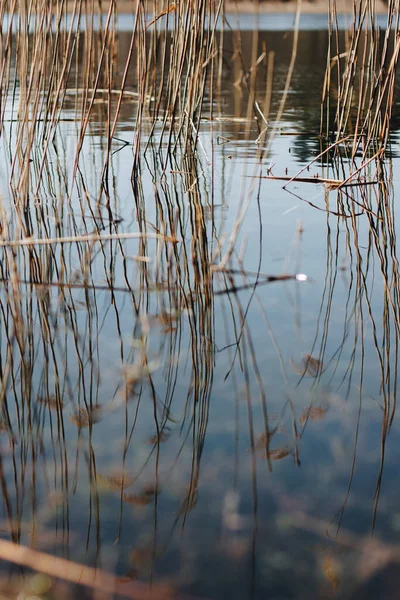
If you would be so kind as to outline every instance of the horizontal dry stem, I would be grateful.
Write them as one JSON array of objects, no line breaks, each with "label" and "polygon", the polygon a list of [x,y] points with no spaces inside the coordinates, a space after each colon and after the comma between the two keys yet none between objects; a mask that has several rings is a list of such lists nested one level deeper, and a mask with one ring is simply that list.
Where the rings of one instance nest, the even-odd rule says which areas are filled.
[{"label": "horizontal dry stem", "polygon": [[137,232],[133,233],[120,233],[99,235],[93,234],[78,236],[73,236],[54,238],[26,238],[19,240],[0,240],[0,247],[14,247],[40,245],[48,245],[81,242],[100,242],[113,240],[134,239],[157,239],[170,242],[174,244],[179,242],[177,239],[166,235],[155,233],[144,233]]},{"label": "horizontal dry stem", "polygon": [[110,573],[94,569],[76,562],[57,557],[23,546],[16,545],[6,540],[0,540],[0,559],[33,569],[53,577],[62,579],[69,582],[100,590],[135,600],[166,600],[177,596],[167,587],[153,585],[152,588],[143,583],[131,581],[122,581]]}]

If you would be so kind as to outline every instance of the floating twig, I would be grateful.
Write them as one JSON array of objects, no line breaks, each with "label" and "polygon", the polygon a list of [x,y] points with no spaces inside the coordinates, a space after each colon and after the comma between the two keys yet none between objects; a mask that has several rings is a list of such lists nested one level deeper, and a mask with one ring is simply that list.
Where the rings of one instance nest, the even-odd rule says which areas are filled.
[{"label": "floating twig", "polygon": [[82,242],[100,242],[113,240],[134,239],[157,239],[174,243],[178,243],[177,239],[163,234],[153,233],[136,232],[134,233],[125,233],[105,234],[101,235],[95,234],[54,238],[35,238],[29,237],[19,240],[0,240],[0,247],[14,247],[40,245],[47,245],[71,243]]}]

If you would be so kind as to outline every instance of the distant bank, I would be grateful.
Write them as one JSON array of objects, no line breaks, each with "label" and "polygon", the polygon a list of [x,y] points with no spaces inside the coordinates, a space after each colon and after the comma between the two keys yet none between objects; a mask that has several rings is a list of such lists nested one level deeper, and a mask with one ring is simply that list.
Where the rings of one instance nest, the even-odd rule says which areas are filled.
[{"label": "distant bank", "polygon": [[[297,5],[296,0],[272,0],[264,2],[258,2],[247,0],[241,1],[225,1],[225,9],[227,13],[242,13],[253,14],[258,12],[262,14],[269,13],[295,13]],[[302,0],[301,5],[301,12],[307,14],[327,14],[328,10],[328,0]],[[134,12],[136,7],[136,0],[116,0],[118,13],[127,13]],[[352,3],[347,0],[337,0],[336,4],[338,13],[351,13],[352,9]],[[381,0],[376,0],[376,12],[380,14],[386,13],[388,9],[386,4]],[[103,11],[107,12],[108,2],[103,0],[102,5]],[[167,0],[166,5],[171,3]]]},{"label": "distant bank", "polygon": [[[258,12],[263,13],[295,13],[297,6],[296,0],[272,0],[258,3],[247,0],[237,2],[231,1],[225,2],[226,12],[252,13]],[[301,0],[301,12],[309,14],[328,14],[328,0]],[[347,0],[336,0],[337,12],[343,14],[352,12],[352,3]],[[380,14],[387,13],[388,9],[387,5],[381,0],[376,0],[376,12]]]}]

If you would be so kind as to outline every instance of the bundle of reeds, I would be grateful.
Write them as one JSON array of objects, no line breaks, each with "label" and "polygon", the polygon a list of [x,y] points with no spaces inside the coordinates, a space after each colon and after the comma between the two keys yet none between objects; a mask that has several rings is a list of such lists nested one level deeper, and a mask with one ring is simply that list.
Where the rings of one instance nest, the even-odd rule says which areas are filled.
[{"label": "bundle of reeds", "polygon": [[385,149],[389,139],[391,119],[394,102],[395,79],[400,47],[399,28],[399,8],[397,2],[388,2],[386,22],[383,29],[379,26],[374,0],[361,1],[354,0],[353,4],[351,24],[343,36],[339,28],[336,1],[332,0],[329,4],[329,24],[330,38],[323,94],[323,105],[322,132],[337,140],[349,134],[353,135],[352,157],[359,153],[364,158]]}]

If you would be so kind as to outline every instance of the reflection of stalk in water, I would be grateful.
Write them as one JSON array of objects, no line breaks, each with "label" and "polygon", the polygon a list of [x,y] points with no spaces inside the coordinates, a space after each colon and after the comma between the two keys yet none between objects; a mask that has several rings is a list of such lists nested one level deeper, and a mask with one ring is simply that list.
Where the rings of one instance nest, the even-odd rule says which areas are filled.
[{"label": "reflection of stalk in water", "polygon": [[[326,135],[333,135],[338,139],[346,132],[354,133],[351,155],[353,160],[359,152],[364,159],[375,151],[386,148],[389,140],[390,124],[393,107],[395,77],[400,45],[398,34],[398,11],[392,1],[388,7],[387,18],[383,34],[376,22],[375,6],[370,3],[361,4],[353,3],[352,22],[346,34],[346,47],[341,43],[335,3],[329,5],[330,36],[322,104],[321,131],[327,126]],[[335,117],[330,121],[330,110],[335,110]],[[334,82],[335,71],[338,78]]]},{"label": "reflection of stalk in water", "polygon": [[[3,413],[15,428],[13,453],[14,496],[7,490],[11,536],[17,514],[17,540],[21,539],[27,518],[40,533],[41,523],[37,508],[44,489],[60,494],[53,521],[63,553],[71,552],[73,517],[79,511],[81,530],[86,532],[86,559],[101,565],[101,534],[108,517],[102,498],[104,482],[117,481],[111,491],[119,494],[115,539],[124,537],[124,518],[130,507],[153,505],[152,564],[158,555],[160,502],[165,489],[185,459],[190,462],[177,520],[184,525],[197,500],[207,430],[215,362],[215,283],[224,282],[230,294],[218,296],[218,303],[225,303],[226,337],[236,345],[230,360],[235,371],[236,419],[238,424],[242,381],[250,440],[253,505],[252,565],[254,574],[258,508],[255,416],[261,411],[267,463],[292,454],[290,450],[269,449],[273,429],[270,425],[265,384],[248,318],[262,280],[261,178],[246,188],[245,178],[231,237],[225,244],[213,213],[207,223],[204,202],[215,209],[215,156],[200,136],[205,105],[214,113],[212,87],[222,85],[215,77],[217,59],[221,75],[223,39],[216,36],[216,21],[223,2],[183,3],[148,26],[142,2],[136,4],[134,25],[128,51],[121,59],[122,74],[115,70],[116,37],[114,4],[110,4],[105,24],[95,33],[92,14],[84,15],[82,2],[75,2],[69,31],[63,32],[60,20],[64,10],[58,15],[55,34],[41,39],[43,29],[34,28],[33,37],[20,27],[16,70],[21,81],[17,128],[3,128],[11,140],[5,156],[10,170],[11,201],[4,200],[1,248],[2,278],[7,281],[0,302],[4,318],[1,331],[7,350],[2,349]],[[267,123],[272,87],[273,56],[258,53],[258,34],[253,37],[251,64],[248,68],[245,142],[250,142],[253,114]],[[254,197],[257,203],[260,247],[255,281],[248,299],[240,294],[250,283],[237,245],[247,206]],[[128,144],[118,154],[112,154],[114,136],[124,125],[124,109],[134,123],[133,156]],[[263,112],[254,97],[257,67],[268,58]],[[256,172],[261,172],[271,137],[257,122],[258,144]],[[172,467],[162,445],[176,439],[179,445]],[[37,14],[50,30],[55,3]],[[11,40],[1,77],[4,84],[11,75]],[[294,404],[291,400],[295,459],[299,465]],[[122,474],[119,479],[100,471],[114,468],[115,459]],[[127,105],[127,85],[135,85],[135,102]],[[124,491],[124,482],[129,475],[136,487],[130,495]],[[295,44],[284,96],[288,93],[296,52]],[[87,30],[73,30],[76,19],[86,20]],[[73,127],[67,129],[62,115],[73,115]],[[140,445],[151,426],[151,445]],[[127,189],[118,182],[133,173]],[[275,342],[283,373],[287,379],[279,347]],[[268,330],[268,318],[259,306]],[[235,459],[239,464],[238,440]]]},{"label": "reflection of stalk in water", "polygon": [[[9,402],[5,392],[8,365],[11,370],[11,391],[14,395],[21,463],[14,462],[18,520],[24,518],[20,497],[28,480],[27,463],[31,463],[32,509],[35,514],[37,475],[41,454],[35,450],[37,442],[44,445],[45,423],[49,422],[54,472],[52,483],[57,490],[60,475],[66,513],[66,526],[68,536],[68,508],[73,490],[78,490],[82,476],[81,445],[88,450],[84,452],[89,478],[87,549],[94,519],[95,544],[98,549],[101,521],[97,477],[94,409],[102,405],[100,366],[102,360],[101,337],[108,311],[101,317],[98,305],[100,291],[92,284],[99,264],[104,260],[104,274],[111,297],[119,339],[121,364],[129,365],[137,356],[132,347],[127,349],[118,293],[114,288],[116,270],[121,270],[132,300],[134,340],[140,344],[141,365],[149,364],[148,347],[154,326],[147,332],[143,324],[155,306],[150,293],[167,287],[156,283],[165,276],[169,282],[170,294],[158,293],[163,314],[177,314],[177,326],[172,328],[159,350],[161,355],[168,355],[166,401],[162,401],[150,371],[140,386],[132,420],[129,393],[124,404],[125,418],[125,446],[123,456],[123,469],[141,406],[149,400],[141,397],[150,389],[154,408],[154,424],[158,442],[168,421],[177,382],[183,310],[187,310],[192,341],[193,378],[184,414],[193,437],[193,472],[190,486],[195,490],[208,416],[207,405],[212,382],[212,304],[208,249],[199,191],[191,185],[191,234],[193,245],[183,263],[180,249],[175,254],[167,245],[157,244],[154,272],[143,261],[138,267],[140,285],[136,292],[130,280],[126,251],[111,213],[111,199],[108,195],[109,241],[101,240],[101,232],[107,219],[100,205],[93,206],[90,197],[93,193],[80,154],[94,104],[103,58],[112,54],[113,46],[108,47],[109,24],[103,36],[99,36],[97,76],[93,82],[90,77],[96,54],[93,27],[83,35],[90,45],[82,68],[84,89],[93,88],[92,97],[82,94],[81,130],[78,139],[72,185],[68,182],[69,170],[63,150],[63,141],[57,116],[59,99],[65,92],[64,79],[71,66],[73,37],[70,29],[53,101],[48,103],[45,147],[37,149],[32,165],[35,176],[31,180],[29,156],[38,130],[28,113],[30,105],[29,89],[26,93],[26,108],[17,133],[17,152],[10,148],[11,179],[15,181],[14,198],[21,197],[29,204],[29,189],[33,185],[35,200],[34,213],[16,211],[18,226],[7,234],[6,227],[8,217],[4,220],[3,239],[39,237],[47,244],[42,247],[35,245],[6,252],[3,264],[4,280],[11,279],[13,291],[1,310],[11,318],[11,328],[4,319],[5,333],[9,338],[7,355],[16,340],[20,357],[5,356],[3,413],[9,414]],[[71,404],[70,421],[78,426],[75,472],[67,457],[66,439],[70,442],[70,433],[66,433],[63,409],[68,399]],[[174,197],[168,199],[169,214],[164,214],[161,202],[157,213],[158,229],[176,229]],[[136,187],[133,192],[138,208],[139,231],[146,232],[144,198],[139,200]],[[36,377],[42,355],[43,360],[38,391],[43,401],[38,412],[35,408]],[[153,255],[143,235],[138,244],[138,256]],[[213,41],[202,46],[203,58],[212,62]],[[50,138],[57,144],[56,165],[54,169],[48,159],[51,154]],[[114,125],[107,135],[110,143],[123,97],[121,92],[115,115]],[[196,158],[186,167],[198,180]],[[54,211],[40,199],[45,193],[53,200]],[[198,23],[199,15],[189,7],[182,7]],[[71,245],[61,247],[56,241],[67,236]],[[74,285],[74,270],[78,275],[82,296]],[[192,39],[192,69],[198,68]],[[109,142],[104,175],[108,175],[110,146]],[[67,201],[60,203],[56,183]],[[186,49],[182,38],[180,48],[184,61]],[[34,427],[37,417],[43,425],[40,430]],[[195,104],[185,109],[191,113],[198,109]],[[38,50],[42,31],[34,41]],[[178,91],[178,78],[170,84]],[[120,517],[122,523],[122,490],[121,486]],[[19,61],[20,69],[28,67],[26,62]],[[157,441],[156,450],[158,465],[160,448]],[[63,402],[50,403],[53,396]],[[14,537],[15,526],[10,522],[11,533]],[[198,33],[205,42],[204,33],[198,28]],[[185,144],[192,147],[191,135]],[[81,85],[77,71],[76,86]],[[101,81],[101,87],[107,89],[107,83]],[[189,91],[196,98],[196,88]],[[17,174],[16,164],[23,165]],[[53,59],[58,60],[58,47]],[[52,99],[52,87],[47,98]],[[74,480],[71,491],[69,479]],[[41,54],[45,62],[47,53]],[[68,553],[68,537],[65,548]]]},{"label": "reflection of stalk in water", "polygon": [[[356,385],[358,406],[354,434],[354,441],[348,485],[344,500],[337,516],[339,530],[341,525],[357,466],[357,456],[359,452],[360,423],[365,397],[365,380],[371,358],[367,352],[366,335],[369,327],[377,359],[375,363],[379,368],[379,386],[378,393],[382,398],[382,419],[380,461],[374,500],[372,525],[374,529],[377,516],[384,466],[387,438],[396,408],[396,394],[398,354],[399,311],[398,306],[399,273],[394,225],[393,194],[390,178],[383,163],[378,158],[373,165],[382,183],[371,186],[359,186],[337,191],[337,204],[341,211],[349,211],[350,217],[343,220],[347,254],[350,258],[350,269],[347,289],[342,333],[339,346],[328,355],[331,311],[337,284],[337,274],[340,269],[339,252],[342,245],[342,238],[337,221],[337,232],[334,241],[336,247],[332,248],[331,227],[332,216],[328,213],[327,271],[315,336],[309,353],[320,361],[329,374],[328,385],[339,389],[346,385],[346,399],[351,396]],[[325,379],[321,370],[313,380],[314,397]],[[334,170],[341,170],[345,164],[340,158],[329,166]],[[355,214],[355,206],[365,206],[364,220]],[[382,289],[383,295],[381,302],[377,303],[377,289]],[[308,419],[304,419],[302,435],[307,424]],[[300,376],[299,383],[303,380],[305,372]],[[356,376],[358,381],[352,382]],[[346,355],[348,362],[344,362]]]}]

